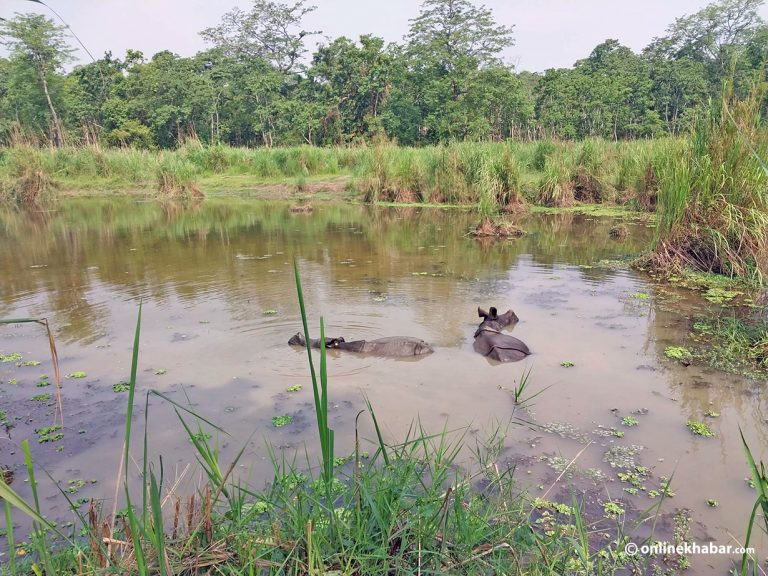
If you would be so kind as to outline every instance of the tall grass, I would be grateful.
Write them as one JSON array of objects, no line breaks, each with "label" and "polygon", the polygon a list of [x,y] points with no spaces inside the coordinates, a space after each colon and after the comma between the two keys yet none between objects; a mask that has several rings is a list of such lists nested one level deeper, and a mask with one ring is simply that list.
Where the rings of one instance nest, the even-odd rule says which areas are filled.
[{"label": "tall grass", "polygon": [[761,120],[760,114],[763,92],[756,89],[745,98],[738,100],[727,86],[721,98],[711,102],[709,107],[698,119],[688,140],[678,154],[671,154],[658,163],[658,207],[660,218],[656,248],[650,259],[650,265],[661,270],[677,269],[685,265],[695,269],[748,278],[761,282],[768,271],[768,202],[768,168],[763,159],[768,158],[768,127]]},{"label": "tall grass", "polygon": [[[327,148],[304,146],[288,148],[235,148],[223,145],[206,146],[192,139],[176,150],[154,151],[90,147],[78,148],[36,149],[23,145],[0,150],[0,190],[7,199],[21,198],[25,189],[34,197],[52,198],[55,186],[66,190],[137,190],[158,191],[163,195],[194,195],[209,184],[224,190],[231,181],[237,189],[251,185],[284,183],[290,180],[350,177],[350,186],[367,202],[434,203],[474,205],[483,213],[518,210],[526,201],[535,201],[540,190],[556,171],[563,172],[557,180],[561,189],[573,188],[578,201],[584,188],[584,201],[613,201],[612,188],[628,192],[623,202],[632,201],[634,192],[640,189],[645,169],[666,140],[615,143],[594,139],[579,144],[553,141],[490,143],[456,143],[419,148],[400,147],[386,141],[377,141],[367,146]],[[591,191],[596,182],[599,194]],[[637,201],[639,207],[649,202]]]},{"label": "tall grass", "polygon": [[53,182],[49,172],[43,166],[44,155],[40,150],[27,146],[19,146],[11,149],[3,156],[2,171],[0,171],[0,201],[4,201],[20,207],[38,207],[54,198]]},{"label": "tall grass", "polygon": [[176,156],[166,156],[161,159],[156,169],[157,190],[162,195],[166,197],[179,198],[198,198],[203,195],[197,183],[197,169],[195,165],[187,160]]}]

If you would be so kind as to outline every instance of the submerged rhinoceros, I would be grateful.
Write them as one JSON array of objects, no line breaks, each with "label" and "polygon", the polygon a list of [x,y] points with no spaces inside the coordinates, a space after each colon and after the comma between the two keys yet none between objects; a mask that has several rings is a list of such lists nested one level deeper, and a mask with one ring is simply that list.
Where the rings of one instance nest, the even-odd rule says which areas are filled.
[{"label": "submerged rhinoceros", "polygon": [[[343,337],[333,338],[325,338],[325,348],[344,350],[381,356],[388,357],[406,357],[426,355],[434,351],[430,345],[421,339],[403,336],[395,336],[369,340],[359,340],[347,342]],[[305,346],[306,342],[304,337],[301,333],[297,333],[287,342],[291,345]],[[311,347],[320,349],[320,339],[311,339]]]},{"label": "submerged rhinoceros", "polygon": [[484,319],[474,334],[474,350],[484,356],[503,362],[510,362],[522,360],[526,356],[530,354],[530,350],[526,344],[517,338],[501,332],[508,325],[517,323],[519,320],[516,314],[511,310],[499,316],[495,307],[491,307],[488,313],[478,307],[478,316]]}]

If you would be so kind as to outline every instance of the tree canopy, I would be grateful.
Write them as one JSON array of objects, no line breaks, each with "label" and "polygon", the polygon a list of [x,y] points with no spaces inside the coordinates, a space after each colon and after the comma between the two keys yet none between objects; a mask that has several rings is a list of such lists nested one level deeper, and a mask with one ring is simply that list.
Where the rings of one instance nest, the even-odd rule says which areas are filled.
[{"label": "tree canopy", "polygon": [[190,58],[163,51],[149,58],[132,49],[121,58],[107,52],[101,59],[64,71],[72,53],[66,30],[40,15],[19,14],[0,22],[0,40],[9,50],[9,58],[0,58],[0,142],[9,142],[13,133],[44,142],[100,143],[148,148],[173,148],[191,137],[210,144],[268,146],[300,144],[343,145],[384,137],[410,146],[456,140],[494,140],[543,137],[578,138],[597,136],[619,140],[687,131],[698,107],[720,91],[723,81],[730,80],[739,92],[767,79],[768,27],[757,11],[765,0],[718,0],[694,14],[681,16],[639,54],[612,38],[602,42],[570,68],[552,69],[542,73],[518,72],[503,60],[504,50],[514,44],[513,23],[499,23],[489,9],[470,0],[424,0],[402,43],[389,43],[373,35],[327,39],[307,54],[306,37],[319,32],[307,30],[303,19],[315,9],[303,0],[290,4],[268,0],[253,0],[249,10],[235,9],[224,14],[219,24],[200,32],[210,47]]}]

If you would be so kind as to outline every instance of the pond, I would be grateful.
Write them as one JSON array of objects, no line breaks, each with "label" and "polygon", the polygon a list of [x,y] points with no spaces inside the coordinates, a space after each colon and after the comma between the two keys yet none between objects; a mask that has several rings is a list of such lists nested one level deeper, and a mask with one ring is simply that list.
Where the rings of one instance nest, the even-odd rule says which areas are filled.
[{"label": "pond", "polygon": [[[0,355],[20,354],[23,360],[0,363],[0,406],[7,422],[0,441],[0,464],[15,471],[14,487],[28,497],[20,441],[30,437],[34,459],[77,498],[97,498],[111,510],[120,461],[126,397],[119,384],[128,379],[133,335],[140,301],[143,305],[138,390],[159,390],[227,430],[218,437],[224,467],[244,444],[247,448],[238,473],[260,488],[273,474],[268,447],[301,463],[317,454],[312,395],[305,350],[286,345],[301,324],[293,275],[293,257],[299,264],[313,338],[323,315],[327,334],[356,340],[406,334],[432,343],[435,354],[408,360],[385,359],[335,351],[329,354],[331,425],[336,431],[337,455],[353,450],[355,417],[369,398],[388,441],[401,441],[415,421],[431,432],[460,429],[478,439],[511,420],[504,457],[531,494],[570,503],[571,484],[579,484],[597,506],[616,499],[628,510],[644,510],[656,505],[666,477],[676,495],[664,502],[664,511],[692,510],[691,539],[734,545],[743,538],[754,497],[737,427],[742,427],[757,459],[768,457],[762,384],[701,366],[685,366],[664,356],[664,348],[689,342],[693,314],[718,312],[696,293],[657,284],[626,266],[627,259],[650,245],[654,229],[647,220],[628,221],[629,238],[615,241],[608,234],[614,220],[581,214],[529,214],[520,218],[525,237],[501,242],[479,242],[467,236],[476,214],[458,210],[378,208],[346,204],[319,204],[311,214],[292,214],[287,204],[228,198],[181,206],[125,198],[66,200],[50,213],[0,213],[0,318],[47,317],[54,331],[63,375],[64,439],[38,444],[35,430],[53,421],[53,386],[39,386],[42,374],[52,375],[45,333],[32,324],[0,326]],[[166,484],[178,480],[177,493],[193,492],[199,478],[192,446],[169,403],[151,396],[148,416],[151,453],[162,456]],[[474,353],[472,346],[478,307],[513,308],[521,320],[513,332],[534,351],[524,362],[501,365]],[[634,496],[608,461],[616,446],[636,447],[636,464],[648,468]],[[73,520],[66,502],[49,483],[43,482],[44,503],[51,518]],[[725,571],[733,557],[692,557],[694,569]],[[512,389],[529,371],[528,409],[516,409]],[[695,437],[685,426],[688,420],[707,421],[716,437]],[[136,458],[144,416],[143,395],[136,415]],[[287,414],[293,423],[276,429],[271,419]],[[361,436],[373,439],[372,425],[364,418]]]}]

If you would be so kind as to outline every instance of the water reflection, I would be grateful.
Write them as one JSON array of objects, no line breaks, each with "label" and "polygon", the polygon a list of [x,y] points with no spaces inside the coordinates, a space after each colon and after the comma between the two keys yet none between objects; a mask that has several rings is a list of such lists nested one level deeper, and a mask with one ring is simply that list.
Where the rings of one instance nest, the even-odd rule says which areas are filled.
[{"label": "water reflection", "polygon": [[[64,200],[55,213],[0,213],[0,241],[3,247],[0,268],[4,279],[0,296],[0,312],[4,315],[27,305],[30,313],[53,315],[63,341],[89,343],[99,334],[109,308],[95,300],[103,287],[131,298],[145,297],[160,301],[173,295],[184,301],[213,296],[233,303],[265,291],[286,296],[280,304],[290,306],[293,298],[290,278],[278,273],[292,256],[323,267],[323,284],[342,293],[358,290],[385,293],[396,280],[400,291],[410,291],[425,303],[451,297],[454,279],[502,279],[523,254],[537,264],[548,266],[564,263],[589,265],[601,259],[635,251],[646,243],[650,232],[636,225],[630,241],[618,244],[608,237],[609,222],[572,214],[527,217],[521,222],[530,234],[519,240],[482,245],[463,237],[476,218],[472,213],[440,210],[384,209],[346,205],[321,206],[311,215],[293,215],[286,205],[230,200],[183,205],[121,200]],[[584,269],[583,274],[600,282],[614,274],[614,270]]]}]

